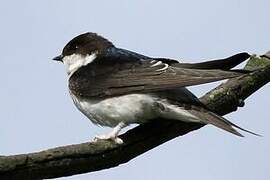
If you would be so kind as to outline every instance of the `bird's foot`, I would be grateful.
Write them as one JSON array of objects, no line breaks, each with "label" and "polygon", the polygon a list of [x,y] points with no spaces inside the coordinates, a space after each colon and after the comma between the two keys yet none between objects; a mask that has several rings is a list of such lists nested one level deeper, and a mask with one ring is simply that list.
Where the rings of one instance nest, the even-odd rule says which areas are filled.
[{"label": "bird's foot", "polygon": [[94,140],[95,142],[99,140],[111,140],[115,142],[117,144],[123,144],[123,140],[120,138],[118,136],[122,128],[123,128],[127,125],[125,123],[121,122],[120,122],[109,134],[100,135],[95,137]]},{"label": "bird's foot", "polygon": [[95,142],[97,142],[99,140],[111,140],[115,142],[117,144],[123,144],[123,140],[120,138],[110,133],[110,134],[99,135],[95,136],[94,141]]}]

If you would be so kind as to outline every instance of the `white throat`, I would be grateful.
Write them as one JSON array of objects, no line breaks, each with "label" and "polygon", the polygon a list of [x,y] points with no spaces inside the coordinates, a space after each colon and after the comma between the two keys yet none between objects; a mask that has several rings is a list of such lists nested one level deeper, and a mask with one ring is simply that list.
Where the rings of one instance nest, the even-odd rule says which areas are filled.
[{"label": "white throat", "polygon": [[94,61],[95,60],[97,56],[96,53],[92,53],[92,54],[84,56],[83,55],[75,54],[70,55],[63,58],[63,62],[66,67],[67,72],[70,77],[74,72],[80,68],[80,67],[85,66],[90,63]]}]

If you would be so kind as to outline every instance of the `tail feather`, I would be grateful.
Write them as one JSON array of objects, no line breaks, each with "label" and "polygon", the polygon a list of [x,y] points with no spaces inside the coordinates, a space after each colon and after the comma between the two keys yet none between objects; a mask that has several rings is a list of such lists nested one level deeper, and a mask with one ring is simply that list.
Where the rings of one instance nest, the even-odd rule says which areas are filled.
[{"label": "tail feather", "polygon": [[262,135],[258,134],[243,128],[229,121],[224,118],[230,125],[231,123],[231,126],[235,127],[245,132],[252,134],[256,136],[258,136],[262,137]]},{"label": "tail feather", "polygon": [[195,110],[191,110],[191,113],[198,117],[203,123],[207,124],[211,124],[226,131],[241,137],[245,137],[234,128],[236,128],[249,133],[258,136],[262,136],[260,135],[245,129],[229,121],[223,117],[220,116],[212,112],[205,110],[201,111]]}]

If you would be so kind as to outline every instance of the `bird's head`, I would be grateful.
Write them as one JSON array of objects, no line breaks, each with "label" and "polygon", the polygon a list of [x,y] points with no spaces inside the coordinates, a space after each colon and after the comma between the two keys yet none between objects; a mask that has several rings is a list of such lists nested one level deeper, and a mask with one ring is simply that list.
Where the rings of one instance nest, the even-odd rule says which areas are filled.
[{"label": "bird's head", "polygon": [[62,54],[53,58],[53,60],[62,62],[66,65],[67,69],[67,73],[69,74],[74,72],[82,66],[84,66],[92,62],[97,56],[97,55],[101,53],[107,49],[114,46],[111,42],[95,33],[88,32],[77,36],[67,43],[63,49]]}]

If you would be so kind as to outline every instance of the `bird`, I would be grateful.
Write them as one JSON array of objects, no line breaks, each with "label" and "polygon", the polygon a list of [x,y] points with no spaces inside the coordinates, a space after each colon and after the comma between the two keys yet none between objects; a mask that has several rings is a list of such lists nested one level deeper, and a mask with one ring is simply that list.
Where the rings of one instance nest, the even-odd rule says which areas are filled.
[{"label": "bird", "polygon": [[60,55],[53,58],[53,60],[62,62],[65,66],[68,78],[69,93],[76,107],[92,122],[97,125],[111,127],[112,131],[106,134],[96,136],[93,140],[111,140],[121,145],[124,141],[118,137],[121,130],[131,124],[143,124],[159,118],[165,121],[176,120],[188,123],[190,122],[204,124],[210,124],[238,136],[243,136],[237,129],[242,130],[257,135],[257,134],[242,128],[212,111],[197,98],[187,87],[241,76],[249,73],[242,70],[230,70],[235,66],[248,59],[250,56],[247,52],[240,53],[224,59],[207,61],[199,63],[182,63],[177,60],[166,58],[155,58],[147,56],[128,50],[116,47],[112,42],[96,33],[90,32],[86,32],[75,37],[65,45]]}]

